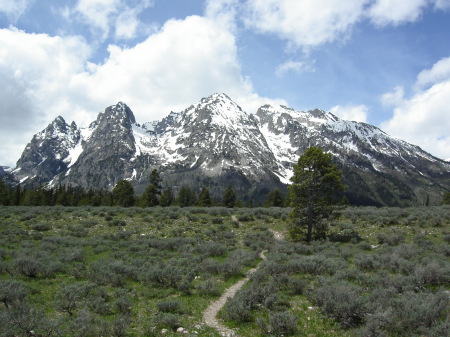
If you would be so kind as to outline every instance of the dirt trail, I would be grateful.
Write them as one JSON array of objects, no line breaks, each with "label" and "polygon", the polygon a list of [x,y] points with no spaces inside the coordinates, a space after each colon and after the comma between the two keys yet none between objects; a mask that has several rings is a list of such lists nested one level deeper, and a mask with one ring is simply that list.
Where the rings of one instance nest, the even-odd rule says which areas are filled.
[{"label": "dirt trail", "polygon": [[[256,272],[261,264],[258,264],[258,266],[249,270],[246,274],[246,277],[233,285],[226,290],[219,299],[210,304],[210,305],[205,311],[203,315],[203,320],[205,324],[218,330],[221,335],[225,337],[237,337],[236,332],[220,324],[217,318],[217,314],[224,306],[228,299],[233,298],[238,290],[242,288],[249,280],[252,274]],[[270,229],[274,236],[276,240],[283,240],[285,236],[281,233]],[[259,256],[263,261],[267,260],[266,256],[263,254],[267,251],[262,251]],[[233,215],[231,220],[238,222],[240,227],[242,224],[238,221],[237,217]]]},{"label": "dirt trail", "polygon": [[272,233],[277,241],[281,241],[285,239],[285,237],[283,233],[273,230],[274,229],[269,229],[270,233],[271,231]]},{"label": "dirt trail", "polygon": [[[231,329],[227,328],[219,323],[217,317],[218,312],[223,308],[228,299],[233,298],[238,290],[244,285],[248,282],[252,274],[258,270],[259,264],[258,266],[249,270],[246,274],[246,277],[233,285],[226,290],[219,299],[210,304],[210,305],[205,311],[203,316],[203,320],[205,324],[218,330],[221,335],[228,337],[233,337],[237,336],[235,332]],[[259,256],[264,260],[268,259],[264,255],[265,251],[262,251]]]}]

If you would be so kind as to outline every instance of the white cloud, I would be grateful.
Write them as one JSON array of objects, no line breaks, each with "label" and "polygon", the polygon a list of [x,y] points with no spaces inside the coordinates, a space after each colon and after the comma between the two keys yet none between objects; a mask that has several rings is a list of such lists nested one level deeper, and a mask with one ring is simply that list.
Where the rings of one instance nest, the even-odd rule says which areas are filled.
[{"label": "white cloud", "polygon": [[131,39],[135,37],[140,23],[137,17],[136,12],[133,8],[129,10],[125,11],[120,14],[119,15],[116,20],[116,24],[115,35],[116,39]]},{"label": "white cloud", "polygon": [[444,10],[450,9],[450,0],[434,0],[435,4],[435,8],[437,9]]},{"label": "white cloud", "polygon": [[278,66],[276,70],[276,74],[279,78],[280,77],[284,76],[286,73],[291,72],[301,73],[305,71],[314,71],[314,69],[313,65],[306,62],[289,60]]},{"label": "white cloud", "polygon": [[153,31],[156,29],[151,25],[145,25],[139,18],[140,13],[149,7],[153,6],[153,1],[147,0],[145,1],[140,1],[137,6],[129,7],[125,7],[119,15],[117,16],[115,24],[115,36],[116,40],[129,40],[134,38],[138,35],[139,31]]},{"label": "white cloud", "polygon": [[[450,73],[436,71],[436,69],[447,69],[443,66],[443,59],[434,65],[431,69],[421,72],[418,77],[416,88],[421,88],[422,84],[432,84],[431,87],[419,90],[410,98],[406,98],[394,92],[392,96],[398,98],[394,109],[392,118],[381,124],[381,128],[391,134],[399,138],[420,146],[425,150],[440,158],[450,158],[450,115],[449,110],[450,84]],[[448,75],[443,76],[444,73]]]},{"label": "white cloud", "polygon": [[15,148],[14,153],[0,150],[1,164],[13,165],[31,136],[42,129],[58,115],[62,115],[68,122],[75,120],[78,125],[85,126],[96,118],[98,112],[110,105],[122,101],[126,102],[134,112],[138,121],[142,123],[163,118],[171,111],[181,111],[201,98],[216,92],[225,92],[248,112],[255,112],[258,107],[266,103],[287,104],[283,101],[266,99],[255,94],[250,81],[241,75],[234,35],[219,24],[206,18],[192,16],[182,20],[169,20],[160,30],[132,48],[123,48],[113,45],[108,46],[109,55],[103,64],[93,64],[88,62],[91,50],[85,41],[79,38],[65,38],[26,33],[18,30],[0,30],[0,44],[5,47],[0,50],[1,111],[10,111],[14,113],[2,115],[1,125],[21,126],[8,128],[14,132],[0,132],[0,144],[14,138]]},{"label": "white cloud", "polygon": [[1,12],[5,13],[8,17],[10,21],[15,22],[24,14],[34,1],[35,0],[0,0],[0,12]]},{"label": "white cloud", "polygon": [[79,0],[74,10],[79,13],[83,19],[90,27],[96,31],[100,31],[104,40],[109,35],[110,29],[110,22],[112,14],[117,13],[121,4],[121,0]]},{"label": "white cloud", "polygon": [[317,46],[324,43],[333,41],[338,37],[346,36],[349,32],[354,24],[359,21],[363,12],[365,1],[357,0],[305,0],[301,1],[293,0],[247,0],[243,19],[247,27],[265,34],[274,34],[283,39],[287,40],[296,47],[310,47]]},{"label": "white cloud", "polygon": [[339,117],[345,120],[360,122],[362,122],[366,123],[367,121],[368,107],[364,105],[350,105],[342,106],[338,105],[331,108],[330,112]]},{"label": "white cloud", "polygon": [[110,56],[104,65],[98,66],[92,74],[88,73],[80,74],[73,84],[77,91],[81,90],[106,104],[114,97],[128,102],[137,114],[139,120],[147,121],[165,116],[170,110],[179,111],[203,97],[216,92],[225,92],[243,106],[247,103],[251,106],[253,90],[249,81],[242,76],[237,56],[237,50],[234,36],[213,21],[197,16],[192,16],[182,20],[172,20],[167,22],[158,33],[151,36],[145,41],[130,49],[122,49],[116,46],[109,46]]},{"label": "white cloud", "polygon": [[[76,6],[69,11],[78,15],[82,21],[90,27],[94,35],[101,34],[101,40],[106,40],[112,31],[114,31],[114,35],[117,40],[127,40],[135,38],[140,30],[145,30],[146,25],[140,21],[139,16],[142,11],[153,6],[154,1],[150,0],[140,1],[138,4],[130,6],[126,0],[78,0]],[[67,13],[67,7],[63,10]]]},{"label": "white cloud", "polygon": [[229,30],[235,30],[235,22],[239,4],[239,0],[206,0],[205,16],[210,19],[220,24],[225,27]]},{"label": "white cloud", "polygon": [[418,88],[422,88],[426,86],[435,84],[447,79],[450,79],[450,57],[442,59],[433,65],[431,69],[420,72],[417,78],[416,87]]},{"label": "white cloud", "polygon": [[2,47],[0,51],[0,103],[0,124],[2,128],[0,135],[0,143],[5,145],[9,143],[14,150],[7,146],[0,148],[0,156],[8,165],[12,165],[19,157],[20,152],[15,152],[29,141],[32,135],[41,129],[60,113],[67,112],[70,118],[70,110],[60,110],[61,106],[70,101],[68,96],[67,87],[71,77],[74,73],[82,71],[84,62],[90,54],[90,49],[83,40],[75,37],[63,39],[42,34],[29,34],[13,28],[9,29],[0,29],[0,43]]},{"label": "white cloud", "polygon": [[421,14],[423,10],[428,4],[428,0],[376,0],[374,4],[368,9],[368,15],[373,23],[380,26],[391,25],[398,25],[407,22],[413,22],[417,20]]},{"label": "white cloud", "polygon": [[446,10],[450,8],[450,0],[315,0],[246,0],[241,5],[242,7],[239,12],[240,18],[248,29],[252,29],[262,34],[274,35],[288,41],[290,47],[302,48],[307,51],[311,47],[316,47],[323,44],[347,38],[355,25],[364,20],[368,20],[377,26],[398,25],[419,20],[425,9],[432,6],[437,10]]},{"label": "white cloud", "polygon": [[381,98],[381,102],[384,106],[389,107],[393,107],[402,105],[404,101],[404,94],[405,96],[404,88],[400,86],[398,86],[394,88],[392,92],[390,92],[383,94]]}]

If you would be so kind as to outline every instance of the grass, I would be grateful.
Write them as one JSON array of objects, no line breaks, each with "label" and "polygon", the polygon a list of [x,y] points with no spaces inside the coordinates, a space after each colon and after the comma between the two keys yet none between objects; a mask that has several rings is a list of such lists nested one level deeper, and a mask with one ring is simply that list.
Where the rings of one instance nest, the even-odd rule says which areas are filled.
[{"label": "grass", "polygon": [[[269,229],[285,233],[289,209],[269,208],[252,209],[191,208],[45,207],[0,207],[0,282],[21,281],[27,285],[27,298],[0,304],[0,324],[9,328],[1,336],[26,334],[19,324],[12,324],[12,308],[23,311],[22,319],[34,324],[33,331],[50,336],[94,335],[129,336],[160,336],[162,329],[168,329],[164,336],[176,336],[175,327],[181,326],[197,336],[219,336],[217,332],[201,323],[203,312],[212,300],[217,299],[224,290],[242,278],[246,271],[259,263],[258,253],[266,248],[268,261],[262,262],[261,268],[233,301],[241,301],[249,312],[249,323],[229,319],[225,308],[221,314],[225,324],[237,331],[239,336],[283,335],[284,324],[289,331],[289,317],[295,318],[297,335],[314,336],[351,336],[368,335],[375,330],[388,336],[430,336],[442,334],[448,327],[449,303],[439,294],[450,289],[449,267],[450,207],[410,208],[346,208],[339,211],[329,224],[330,241],[316,242],[308,245],[274,241]],[[63,311],[56,304],[59,291],[67,284],[91,284],[95,290],[79,296],[73,315]],[[417,325],[394,310],[407,304],[417,306],[418,312],[427,308],[425,301],[436,303],[432,309],[427,309],[431,317]],[[329,298],[337,289],[361,310],[360,317],[354,317],[347,307]],[[37,271],[33,277],[20,272],[25,267],[19,258],[24,254],[36,265]],[[175,301],[181,309],[174,313],[161,312],[157,305],[164,301]],[[389,314],[396,319],[379,320]],[[254,289],[266,289],[259,296]],[[131,309],[127,311],[125,303],[130,303]]]}]

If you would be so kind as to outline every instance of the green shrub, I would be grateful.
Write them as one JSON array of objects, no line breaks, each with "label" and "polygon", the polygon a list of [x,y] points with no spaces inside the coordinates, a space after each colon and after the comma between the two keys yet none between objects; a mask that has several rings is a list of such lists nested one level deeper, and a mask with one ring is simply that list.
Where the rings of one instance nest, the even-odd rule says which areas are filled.
[{"label": "green shrub", "polygon": [[118,287],[122,287],[126,284],[127,279],[134,278],[136,273],[133,268],[122,261],[118,260],[103,259],[97,260],[91,263],[91,269],[89,274],[89,278],[94,282],[100,285],[112,285]]},{"label": "green shrub", "polygon": [[218,283],[214,281],[209,279],[197,285],[196,288],[198,292],[201,296],[213,296],[215,297],[220,295],[221,293],[218,287]]},{"label": "green shrub", "polygon": [[227,249],[226,246],[220,243],[216,242],[207,242],[202,244],[201,244],[196,247],[197,252],[203,256],[208,257],[214,257],[223,256],[227,253]]},{"label": "green shrub", "polygon": [[98,221],[94,220],[84,220],[80,222],[81,225],[86,228],[91,228],[96,226],[97,224],[98,226]]},{"label": "green shrub", "polygon": [[177,300],[174,300],[170,301],[157,302],[157,307],[160,312],[176,314],[180,314],[184,312],[183,311],[180,304]]},{"label": "green shrub", "polygon": [[394,246],[399,244],[405,241],[405,234],[401,233],[380,233],[378,234],[377,235],[377,239],[380,244],[386,244],[390,246]]},{"label": "green shrub", "polygon": [[144,273],[142,277],[145,281],[162,286],[169,287],[177,288],[178,284],[182,279],[183,275],[183,271],[179,267],[175,266],[167,265],[156,265],[154,266],[150,266]]},{"label": "green shrub", "polygon": [[433,261],[417,267],[416,268],[414,274],[416,280],[418,285],[422,287],[429,285],[441,285],[450,284],[450,273],[449,264],[440,263]]},{"label": "green shrub", "polygon": [[31,251],[25,251],[20,254],[13,260],[13,264],[15,269],[18,273],[28,277],[33,278],[38,276],[42,276],[42,274],[49,274],[45,270],[52,260],[48,254],[44,254],[47,252]]},{"label": "green shrub", "polygon": [[300,256],[295,259],[291,259],[288,263],[288,268],[291,272],[298,273],[305,273],[313,275],[319,275],[325,273],[327,269],[327,260],[324,256],[316,255],[311,256]]},{"label": "green shrub", "polygon": [[179,316],[175,314],[171,313],[159,313],[155,316],[154,320],[156,325],[160,328],[168,328],[174,331],[179,327],[180,327],[180,323]]},{"label": "green shrub", "polygon": [[42,336],[57,336],[63,334],[58,334],[58,322],[47,318],[43,310],[35,309],[26,302],[22,302],[9,309],[0,311],[0,322],[1,330],[0,334],[3,336],[29,336],[33,335]]},{"label": "green shrub", "polygon": [[211,221],[212,224],[223,224],[223,218],[219,217],[215,216],[217,217],[213,217]]},{"label": "green shrub", "polygon": [[112,219],[108,220],[108,226],[122,227],[126,226],[126,221],[121,219],[114,219],[110,218]]},{"label": "green shrub", "polygon": [[269,330],[272,336],[289,336],[296,335],[297,331],[297,318],[286,311],[271,313],[269,319]]},{"label": "green shrub", "polygon": [[237,217],[238,221],[243,222],[249,222],[254,220],[254,218],[252,214],[246,213],[242,213],[244,214],[239,214]]},{"label": "green shrub", "polygon": [[80,306],[81,303],[88,294],[91,289],[93,289],[93,285],[88,283],[78,283],[66,284],[62,286],[55,296],[55,300],[54,304],[56,309],[59,311],[67,313],[71,316],[75,313]]},{"label": "green shrub", "polygon": [[435,294],[425,293],[417,293],[409,292],[400,297],[396,297],[391,301],[390,306],[385,311],[389,313],[388,317],[387,330],[392,334],[397,334],[403,336],[410,336],[418,334],[421,328],[430,328],[437,324],[440,320],[444,318],[449,306],[449,296],[442,291]]},{"label": "green shrub", "polygon": [[364,255],[360,255],[356,256],[354,261],[355,265],[361,270],[364,271],[371,271],[375,270],[379,268],[380,264],[377,257],[373,255],[369,255],[365,254]]},{"label": "green shrub", "polygon": [[318,304],[326,314],[338,320],[342,327],[347,328],[357,326],[362,323],[365,313],[365,302],[361,294],[360,288],[345,282],[335,283],[328,282],[319,287],[315,293],[315,299]]},{"label": "green shrub", "polygon": [[117,297],[114,303],[120,315],[131,315],[132,311],[133,303],[128,295],[118,292]]},{"label": "green shrub", "polygon": [[227,319],[237,322],[244,323],[253,321],[253,316],[251,312],[251,305],[241,297],[236,297],[227,302],[224,308],[224,314]]},{"label": "green shrub", "polygon": [[240,262],[232,259],[228,259],[223,263],[221,264],[219,268],[220,272],[224,277],[225,279],[229,279],[230,277],[243,275],[242,274],[242,266]]},{"label": "green shrub", "polygon": [[78,312],[74,319],[70,320],[68,326],[67,330],[69,335],[75,331],[77,336],[83,337],[98,336],[108,336],[110,333],[110,327],[106,322],[102,320],[96,315],[88,311],[83,309]]},{"label": "green shrub", "polygon": [[127,315],[119,315],[118,317],[114,319],[111,325],[110,332],[111,330],[111,336],[119,337],[123,337],[128,336],[127,330],[130,324],[131,324],[131,320],[129,316]]},{"label": "green shrub", "polygon": [[97,314],[102,315],[107,315],[112,314],[113,310],[113,304],[112,299],[104,287],[100,287],[96,286],[96,287],[90,290],[86,300],[87,306],[91,311]]},{"label": "green shrub", "polygon": [[304,294],[305,290],[307,287],[309,282],[307,280],[290,277],[288,283],[288,288],[290,291],[292,295],[299,295]]},{"label": "green shrub", "polygon": [[30,227],[34,230],[43,232],[44,231],[48,231],[52,229],[52,225],[48,223],[38,223],[33,225]]},{"label": "green shrub", "polygon": [[7,309],[12,306],[16,305],[18,303],[26,301],[29,294],[29,289],[23,281],[9,280],[0,280],[0,301]]}]

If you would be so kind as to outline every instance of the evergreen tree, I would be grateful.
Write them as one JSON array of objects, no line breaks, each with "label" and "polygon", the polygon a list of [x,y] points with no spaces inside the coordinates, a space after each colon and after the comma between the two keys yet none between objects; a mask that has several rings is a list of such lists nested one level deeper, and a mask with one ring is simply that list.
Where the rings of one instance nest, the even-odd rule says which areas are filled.
[{"label": "evergreen tree", "polygon": [[70,202],[67,189],[65,185],[63,186],[60,185],[57,190],[56,193],[56,202],[55,202],[57,205],[68,206]]},{"label": "evergreen tree", "polygon": [[212,202],[209,191],[205,186],[201,191],[199,195],[197,205],[201,207],[208,207],[212,206]]},{"label": "evergreen tree", "polygon": [[120,180],[116,185],[114,189],[113,190],[113,204],[116,206],[129,207],[134,205],[134,190],[130,182],[126,180]]},{"label": "evergreen tree", "polygon": [[11,196],[11,205],[17,206],[22,204],[21,203],[23,194],[22,192],[23,192],[20,186],[21,185],[16,185],[16,186],[12,192],[11,190],[12,195]]},{"label": "evergreen tree", "polygon": [[24,199],[23,201],[23,205],[28,206],[43,206],[48,205],[46,192],[44,188],[41,186],[37,187],[39,188],[32,188],[25,191]]},{"label": "evergreen tree", "polygon": [[162,187],[162,181],[158,172],[156,169],[153,169],[149,177],[149,185],[143,194],[141,198],[141,206],[146,207],[151,207],[159,205]]},{"label": "evergreen tree", "polygon": [[441,202],[442,205],[450,205],[450,192],[445,192],[443,196],[443,198]]},{"label": "evergreen tree", "polygon": [[196,199],[195,192],[190,189],[189,187],[185,186],[183,186],[180,190],[178,196],[178,204],[182,207],[186,207],[195,205],[196,201]]},{"label": "evergreen tree", "polygon": [[315,238],[323,238],[327,232],[322,220],[330,216],[333,210],[332,204],[337,203],[336,194],[345,188],[341,183],[342,171],[337,166],[332,163],[332,158],[331,154],[323,152],[321,148],[315,147],[311,147],[299,158],[298,162],[294,167],[294,174],[291,180],[293,184],[289,186],[290,199],[293,210],[291,214],[290,233],[291,237],[297,241],[304,237],[308,243],[313,237],[313,229]]},{"label": "evergreen tree", "polygon": [[280,190],[279,188],[275,188],[268,194],[266,199],[265,202],[265,206],[268,207],[283,207],[284,205],[284,196]]},{"label": "evergreen tree", "polygon": [[222,204],[227,207],[230,208],[232,208],[236,206],[236,194],[232,186],[230,185],[229,184],[225,191],[222,198]]},{"label": "evergreen tree", "polygon": [[169,187],[162,192],[160,199],[160,206],[165,207],[171,206],[174,200],[174,197],[173,192],[171,187]]},{"label": "evergreen tree", "polygon": [[4,205],[10,205],[10,199],[8,193],[7,187],[4,183],[3,180],[0,180],[0,205],[6,206]]}]

